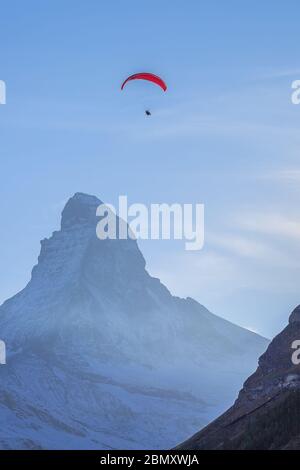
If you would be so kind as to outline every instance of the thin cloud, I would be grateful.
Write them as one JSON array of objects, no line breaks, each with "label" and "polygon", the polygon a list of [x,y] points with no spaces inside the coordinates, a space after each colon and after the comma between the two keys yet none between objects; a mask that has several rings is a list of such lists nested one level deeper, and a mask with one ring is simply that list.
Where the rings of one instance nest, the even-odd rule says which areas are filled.
[{"label": "thin cloud", "polygon": [[252,231],[257,233],[279,237],[286,239],[292,239],[300,242],[300,218],[294,218],[284,215],[276,213],[251,213],[246,215],[242,215],[237,221],[238,226],[242,229]]},{"label": "thin cloud", "polygon": [[212,244],[216,247],[240,258],[247,258],[257,262],[261,261],[270,265],[280,267],[286,267],[294,265],[294,258],[278,249],[270,245],[270,243],[256,239],[251,239],[241,235],[233,234],[227,234],[215,235],[213,234],[207,237]]},{"label": "thin cloud", "polygon": [[268,179],[276,181],[289,182],[300,182],[300,169],[296,168],[292,169],[292,168],[288,169],[283,169],[278,171],[272,172],[269,173],[263,176],[264,179]]},{"label": "thin cloud", "polygon": [[274,79],[279,78],[277,79],[288,77],[293,77],[297,76],[300,77],[300,69],[294,68],[295,69],[290,68],[292,69],[287,69],[275,70],[264,73],[261,76],[262,79]]}]

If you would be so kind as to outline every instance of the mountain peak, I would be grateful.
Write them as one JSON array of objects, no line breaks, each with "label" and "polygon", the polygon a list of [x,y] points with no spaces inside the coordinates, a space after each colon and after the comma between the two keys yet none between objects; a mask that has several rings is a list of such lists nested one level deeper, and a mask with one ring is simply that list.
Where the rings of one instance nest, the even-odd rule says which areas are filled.
[{"label": "mountain peak", "polygon": [[204,425],[219,409],[232,400],[242,381],[254,368],[258,356],[266,346],[265,340],[212,314],[195,301],[174,297],[158,279],[151,277],[145,268],[145,260],[135,239],[99,240],[95,228],[99,220],[96,210],[101,201],[95,197],[76,192],[68,201],[62,213],[62,228],[41,242],[41,251],[30,281],[24,289],[0,307],[0,326],[1,338],[7,345],[7,365],[0,371],[0,420],[7,425],[0,432],[0,448],[33,448],[142,449],[169,448]]},{"label": "mountain peak", "polygon": [[76,225],[85,224],[95,223],[96,217],[96,210],[98,206],[102,203],[96,196],[94,196],[79,192],[76,192],[73,197],[70,198],[66,204],[62,212],[61,229],[64,230],[72,227]]},{"label": "mountain peak", "polygon": [[289,319],[289,323],[291,323],[300,322],[300,305],[298,305],[293,311],[290,316]]}]

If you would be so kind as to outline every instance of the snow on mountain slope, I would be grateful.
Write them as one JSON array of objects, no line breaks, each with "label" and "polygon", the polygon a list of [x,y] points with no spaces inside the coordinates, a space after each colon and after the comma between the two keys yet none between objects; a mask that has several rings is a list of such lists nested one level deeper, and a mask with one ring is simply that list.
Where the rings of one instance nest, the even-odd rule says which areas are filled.
[{"label": "snow on mountain slope", "polygon": [[246,376],[253,371],[258,357],[266,348],[268,340],[232,324],[214,315],[194,300],[174,297],[160,281],[150,276],[145,269],[145,261],[134,240],[99,240],[96,236],[96,209],[100,202],[96,197],[77,193],[68,202],[62,213],[61,230],[41,242],[41,252],[30,281],[24,289],[0,307],[0,336],[7,344],[7,364],[0,367],[0,448],[70,448],[132,449],[170,448],[206,424],[229,405]]}]

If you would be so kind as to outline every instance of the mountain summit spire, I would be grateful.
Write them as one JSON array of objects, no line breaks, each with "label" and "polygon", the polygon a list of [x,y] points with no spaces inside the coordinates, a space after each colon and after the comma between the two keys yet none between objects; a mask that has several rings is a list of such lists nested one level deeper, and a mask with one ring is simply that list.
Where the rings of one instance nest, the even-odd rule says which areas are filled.
[{"label": "mountain summit spire", "polygon": [[69,199],[62,212],[61,227],[62,230],[69,228],[75,225],[89,223],[94,223],[96,219],[96,210],[98,206],[103,203],[96,197],[84,193],[76,192],[74,196]]}]

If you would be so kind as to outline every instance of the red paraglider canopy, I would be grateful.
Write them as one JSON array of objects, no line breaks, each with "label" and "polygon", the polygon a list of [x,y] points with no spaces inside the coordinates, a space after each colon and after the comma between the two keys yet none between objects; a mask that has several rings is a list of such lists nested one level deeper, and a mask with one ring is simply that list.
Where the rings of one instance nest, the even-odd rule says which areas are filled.
[{"label": "red paraglider canopy", "polygon": [[144,73],[137,73],[128,77],[123,83],[121,87],[122,91],[124,87],[127,82],[133,80],[140,79],[149,81],[154,83],[161,87],[165,92],[167,88],[167,87],[166,83],[158,76],[155,75],[151,73],[142,72]]}]

